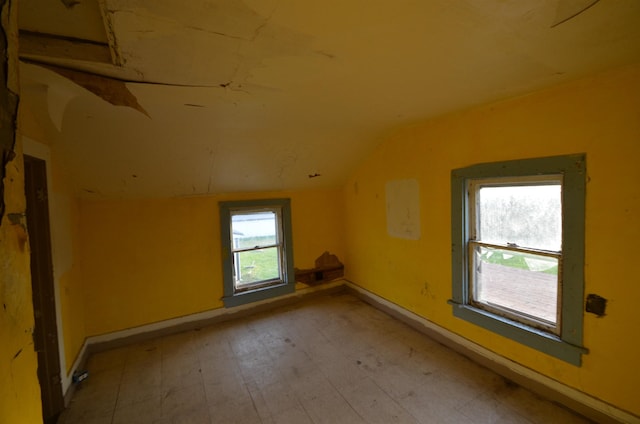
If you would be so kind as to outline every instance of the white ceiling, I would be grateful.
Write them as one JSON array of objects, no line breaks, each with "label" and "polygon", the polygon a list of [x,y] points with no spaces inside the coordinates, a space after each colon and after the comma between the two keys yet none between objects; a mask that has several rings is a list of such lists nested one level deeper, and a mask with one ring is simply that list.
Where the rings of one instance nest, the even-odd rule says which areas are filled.
[{"label": "white ceiling", "polygon": [[[577,16],[552,28],[569,9],[584,8],[594,0],[243,0],[19,0],[20,30],[43,34],[39,50],[21,46],[22,106],[31,110],[56,153],[63,160],[80,196],[97,197],[163,197],[228,192],[340,187],[354,167],[392,130],[417,120],[524,93],[614,67],[640,62],[640,0],[601,0]],[[131,82],[94,78],[99,90],[137,98],[112,104],[62,75],[33,62],[47,63]],[[83,48],[104,48],[114,65],[77,53]],[[62,55],[51,50],[57,39],[48,35],[60,35],[72,45]]]}]

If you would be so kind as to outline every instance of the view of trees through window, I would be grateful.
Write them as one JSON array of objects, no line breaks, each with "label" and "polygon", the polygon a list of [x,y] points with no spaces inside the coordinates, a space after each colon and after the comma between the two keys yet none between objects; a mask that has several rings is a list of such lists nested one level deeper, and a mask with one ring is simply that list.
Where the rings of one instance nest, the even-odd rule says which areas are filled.
[{"label": "view of trees through window", "polygon": [[479,225],[477,239],[487,243],[504,244],[515,244],[521,247],[552,251],[560,251],[562,235],[561,206],[561,186],[557,183],[547,185],[537,185],[481,187],[479,191],[478,201],[479,211]]},{"label": "view of trees through window", "polygon": [[488,306],[516,313],[553,326],[557,323],[558,269],[562,237],[561,184],[549,184],[501,186],[497,185],[478,186],[476,196],[476,233],[473,258],[473,299]]}]

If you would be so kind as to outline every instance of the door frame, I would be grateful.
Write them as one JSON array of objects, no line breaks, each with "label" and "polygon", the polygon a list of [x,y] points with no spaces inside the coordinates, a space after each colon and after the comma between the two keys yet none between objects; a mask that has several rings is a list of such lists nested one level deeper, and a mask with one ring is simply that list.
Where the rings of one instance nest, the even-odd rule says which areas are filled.
[{"label": "door frame", "polygon": [[44,424],[55,423],[58,416],[64,408],[64,398],[62,388],[62,374],[60,344],[58,329],[58,320],[55,282],[53,272],[53,264],[47,181],[47,165],[45,160],[24,154],[25,178],[25,192],[27,203],[27,225],[31,250],[31,275],[34,309],[34,345],[38,358],[38,378],[40,383]]}]

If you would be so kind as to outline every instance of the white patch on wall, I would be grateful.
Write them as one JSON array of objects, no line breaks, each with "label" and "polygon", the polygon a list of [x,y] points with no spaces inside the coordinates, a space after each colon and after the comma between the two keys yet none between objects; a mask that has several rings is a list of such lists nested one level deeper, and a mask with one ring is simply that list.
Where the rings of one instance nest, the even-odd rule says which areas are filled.
[{"label": "white patch on wall", "polygon": [[416,240],[420,239],[421,234],[420,217],[420,208],[419,185],[417,180],[413,179],[405,179],[403,180],[394,180],[386,182],[386,201],[387,231],[390,236],[405,239]]}]

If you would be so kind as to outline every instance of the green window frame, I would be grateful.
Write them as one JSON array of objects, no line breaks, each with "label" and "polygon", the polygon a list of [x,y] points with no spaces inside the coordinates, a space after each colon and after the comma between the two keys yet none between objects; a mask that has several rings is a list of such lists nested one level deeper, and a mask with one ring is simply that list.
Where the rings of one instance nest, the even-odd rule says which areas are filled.
[{"label": "green window frame", "polygon": [[[452,238],[452,297],[453,315],[457,317],[577,366],[581,365],[582,354],[588,352],[583,346],[584,264],[585,199],[586,179],[586,156],[582,154],[478,164],[453,170],[451,174]],[[482,184],[532,185],[545,183],[549,181],[561,181],[562,238],[560,251],[554,252],[528,250],[515,245],[494,246],[475,239],[475,228],[477,219],[475,191]],[[537,254],[558,258],[557,321],[551,325],[537,325],[537,321],[482,304],[475,299],[473,270],[477,259],[473,252],[478,248],[501,249],[508,253]]]},{"label": "green window frame", "polygon": [[[290,199],[262,199],[243,201],[227,201],[219,202],[224,296],[223,300],[225,307],[232,307],[292,293],[295,289]],[[258,221],[260,217],[266,220],[269,236],[263,237],[240,243],[238,242],[239,234],[233,229],[240,227],[244,219]],[[264,275],[248,280],[244,277],[241,261],[258,256],[268,256],[267,265],[270,269]]]}]

